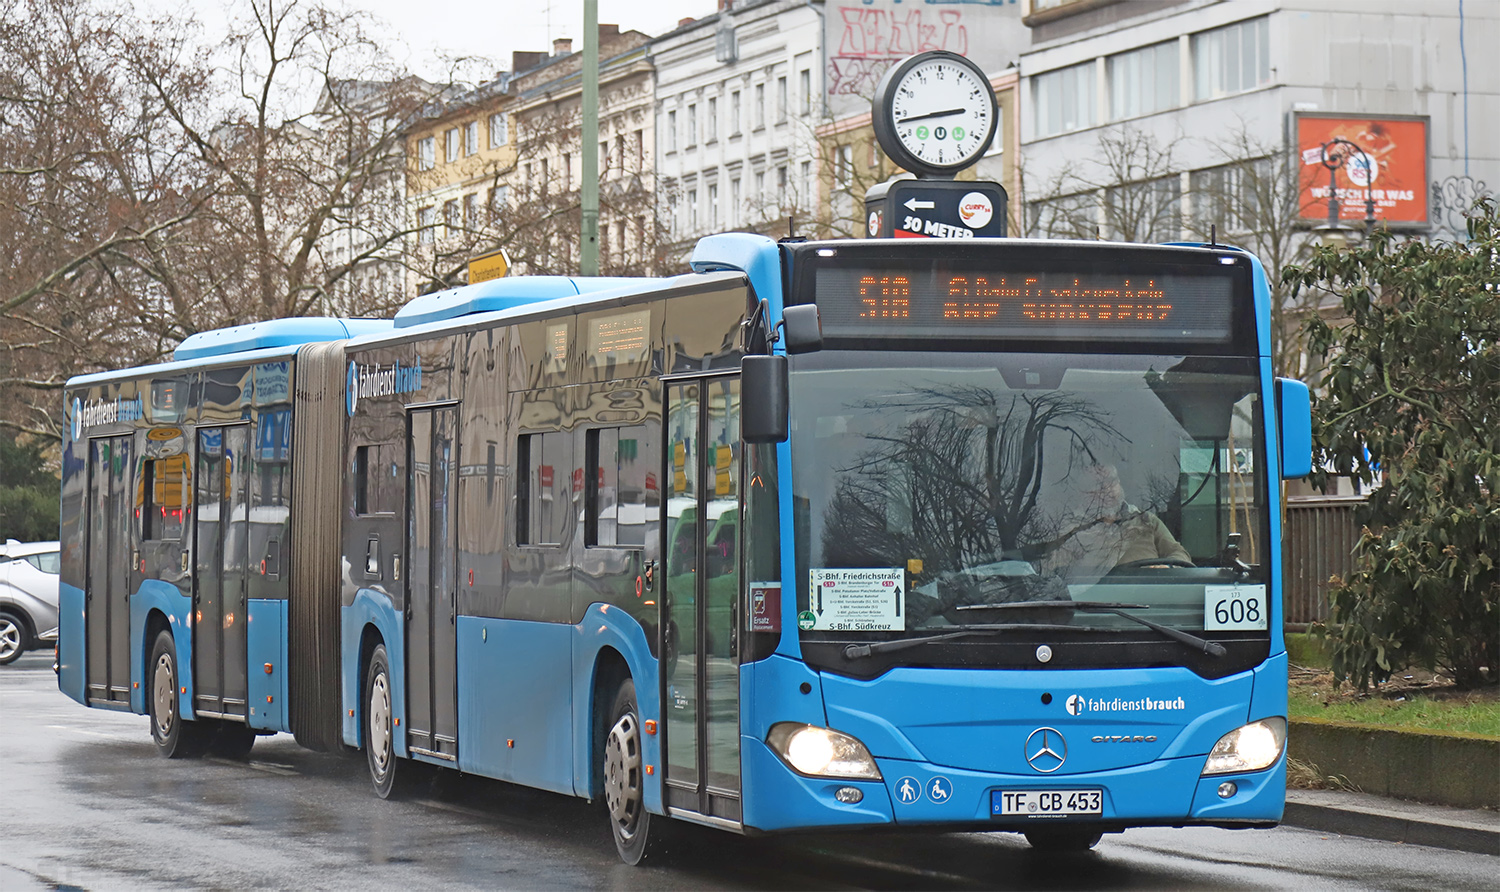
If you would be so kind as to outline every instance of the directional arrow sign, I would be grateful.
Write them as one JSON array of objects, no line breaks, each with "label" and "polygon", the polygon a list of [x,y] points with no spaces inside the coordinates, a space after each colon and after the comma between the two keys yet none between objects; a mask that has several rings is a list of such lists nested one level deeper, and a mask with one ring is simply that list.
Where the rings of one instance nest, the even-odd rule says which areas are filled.
[{"label": "directional arrow sign", "polygon": [[908,210],[915,211],[921,209],[933,209],[936,204],[932,201],[927,201],[919,200],[914,197],[908,200],[904,205]]}]

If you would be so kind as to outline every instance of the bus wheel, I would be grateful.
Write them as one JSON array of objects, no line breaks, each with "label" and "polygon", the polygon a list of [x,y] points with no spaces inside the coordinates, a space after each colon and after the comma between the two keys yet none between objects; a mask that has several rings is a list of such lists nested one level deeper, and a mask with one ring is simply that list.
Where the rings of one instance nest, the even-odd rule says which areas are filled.
[{"label": "bus wheel", "polygon": [[174,641],[170,632],[163,630],[157,637],[152,650],[149,713],[151,721],[151,733],[161,756],[168,758],[190,758],[201,756],[214,729],[208,721],[184,721],[178,711],[179,675]]},{"label": "bus wheel", "polygon": [[1102,839],[1102,832],[1085,826],[1064,827],[1041,828],[1025,831],[1024,835],[1030,845],[1035,849],[1042,852],[1083,852],[1092,849]]},{"label": "bus wheel", "polygon": [[611,723],[606,736],[603,758],[603,789],[613,837],[622,860],[627,864],[635,865],[659,854],[664,818],[652,832],[652,816],[646,811],[644,803],[644,772],[641,729],[633,680],[626,678],[617,693],[611,713]]},{"label": "bus wheel", "polygon": [[208,750],[211,755],[233,761],[247,761],[256,738],[256,732],[245,724],[234,721],[225,720],[220,722],[217,730],[209,744]]},{"label": "bus wheel", "polygon": [[385,645],[378,645],[372,654],[367,671],[365,684],[367,725],[365,750],[375,794],[382,799],[399,798],[404,789],[405,783],[398,783],[398,775],[408,773],[395,754],[393,699],[389,662]]}]

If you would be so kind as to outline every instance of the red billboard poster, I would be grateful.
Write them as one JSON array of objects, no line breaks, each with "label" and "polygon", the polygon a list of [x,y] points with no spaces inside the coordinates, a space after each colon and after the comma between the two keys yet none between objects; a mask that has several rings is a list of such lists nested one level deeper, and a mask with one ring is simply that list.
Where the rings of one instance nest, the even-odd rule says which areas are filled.
[{"label": "red billboard poster", "polygon": [[1428,220],[1427,184],[1428,151],[1427,118],[1313,115],[1302,114],[1296,117],[1297,144],[1301,168],[1300,217],[1308,221],[1328,220],[1331,171],[1340,220],[1361,223],[1366,219],[1366,200],[1372,201],[1375,220],[1392,224],[1425,224]]}]

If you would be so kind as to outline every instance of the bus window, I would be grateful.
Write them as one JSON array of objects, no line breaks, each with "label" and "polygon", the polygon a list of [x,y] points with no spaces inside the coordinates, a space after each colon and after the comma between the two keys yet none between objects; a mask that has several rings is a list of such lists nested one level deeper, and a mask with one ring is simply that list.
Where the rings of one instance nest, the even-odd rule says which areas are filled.
[{"label": "bus window", "polygon": [[516,528],[518,545],[559,545],[563,540],[563,530],[570,504],[570,476],[566,470],[568,466],[565,434],[561,432],[522,435],[518,438],[517,463],[517,505]]},{"label": "bus window", "polygon": [[144,464],[143,480],[144,500],[142,522],[142,539],[147,540],[180,540],[182,535],[184,508],[184,496],[187,489],[188,461],[185,454],[165,458],[148,460]]},{"label": "bus window", "polygon": [[650,470],[651,459],[656,453],[656,433],[645,424],[627,427],[589,431],[586,436],[586,459],[583,467],[593,469],[586,484],[585,544],[589,546],[642,547],[658,521],[659,500],[655,476]]}]

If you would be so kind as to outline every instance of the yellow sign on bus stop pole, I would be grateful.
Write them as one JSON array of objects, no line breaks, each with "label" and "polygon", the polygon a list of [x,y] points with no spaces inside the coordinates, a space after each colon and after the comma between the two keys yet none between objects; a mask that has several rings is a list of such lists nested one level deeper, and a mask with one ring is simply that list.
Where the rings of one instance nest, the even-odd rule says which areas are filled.
[{"label": "yellow sign on bus stop pole", "polygon": [[468,264],[468,284],[473,284],[505,276],[510,266],[508,257],[503,249],[498,249],[489,253],[471,259]]}]

